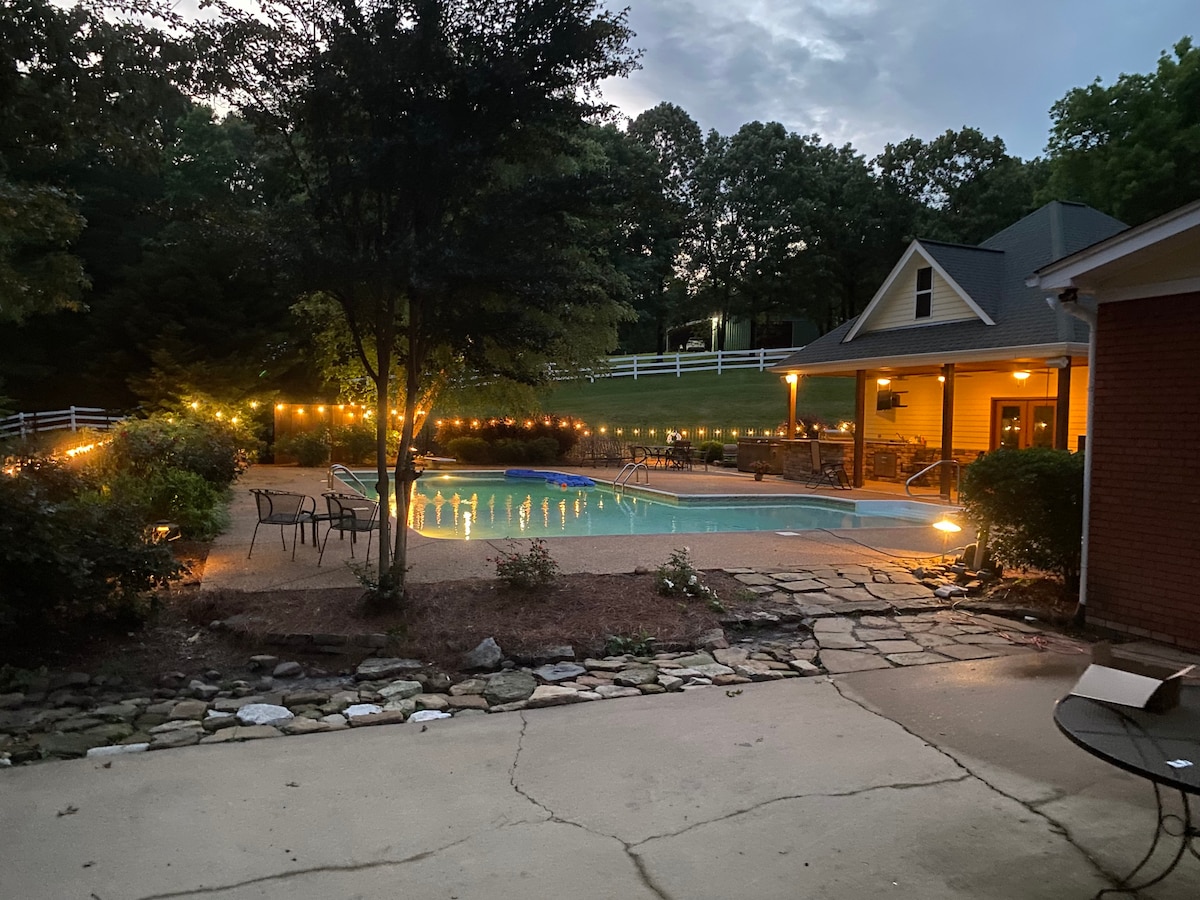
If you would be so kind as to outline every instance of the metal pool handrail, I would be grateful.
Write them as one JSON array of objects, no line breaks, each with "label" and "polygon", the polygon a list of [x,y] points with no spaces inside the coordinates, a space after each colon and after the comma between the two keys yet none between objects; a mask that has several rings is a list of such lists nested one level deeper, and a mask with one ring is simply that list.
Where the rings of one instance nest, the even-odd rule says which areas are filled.
[{"label": "metal pool handrail", "polygon": [[341,464],[334,464],[329,467],[327,478],[328,489],[333,490],[337,489],[334,484],[335,480],[338,476],[343,476],[342,481],[348,479],[357,485],[359,493],[366,497],[370,495],[366,485],[359,479],[355,473],[345,466]]},{"label": "metal pool handrail", "polygon": [[[944,459],[936,461],[908,478],[905,482],[905,492],[910,497],[918,497],[911,490],[912,484],[921,477],[945,464],[954,465],[955,479],[954,491],[961,499],[961,481],[962,467],[956,459]],[[948,503],[952,502],[952,497],[945,497]]]}]

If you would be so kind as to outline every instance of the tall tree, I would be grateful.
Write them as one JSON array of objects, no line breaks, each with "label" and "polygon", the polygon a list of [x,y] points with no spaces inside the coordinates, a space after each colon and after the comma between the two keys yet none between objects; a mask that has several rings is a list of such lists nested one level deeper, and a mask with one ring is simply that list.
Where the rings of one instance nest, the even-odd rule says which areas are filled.
[{"label": "tall tree", "polygon": [[1052,127],[1048,146],[1050,178],[1044,197],[1081,200],[1131,224],[1139,224],[1200,196],[1200,50],[1185,36],[1173,47],[1173,54],[1163,53],[1151,74],[1123,74],[1109,87],[1096,80],[1086,87],[1073,89],[1051,107]]},{"label": "tall tree", "polygon": [[695,228],[694,187],[695,169],[703,154],[703,142],[699,126],[681,107],[664,102],[640,114],[627,129],[628,137],[648,153],[651,166],[630,167],[638,183],[644,186],[644,200],[638,206],[641,249],[633,257],[637,262],[637,276],[634,280],[634,302],[640,321],[652,326],[654,347],[659,353],[667,351],[668,327],[678,321],[680,302],[687,297],[677,275],[683,243]]},{"label": "tall tree", "polygon": [[874,161],[886,189],[903,202],[894,205],[895,215],[911,216],[913,236],[975,245],[1035,209],[1035,193],[1045,178],[1039,162],[1026,163],[1008,154],[1004,142],[999,136],[988,138],[975,128],[965,127],[958,131],[950,130],[927,142],[913,136],[896,144],[888,144]]},{"label": "tall tree", "polygon": [[[609,13],[595,0],[267,0],[251,13],[221,1],[219,17],[195,27],[212,65],[206,74],[262,133],[275,138],[291,158],[297,185],[282,237],[301,284],[337,301],[376,393],[379,496],[390,496],[385,430],[394,392],[403,400],[402,448],[412,444],[414,427],[444,360],[455,359],[479,370],[523,380],[543,378],[548,357],[591,356],[614,341],[623,284],[602,241],[612,225],[593,198],[606,196],[607,161],[584,121],[603,111],[595,92],[601,79],[626,74],[634,64],[624,13]],[[399,525],[392,548],[387,516],[383,516],[378,593],[382,599],[402,600],[405,588],[408,504],[415,471],[403,448],[394,468]]]},{"label": "tall tree", "polygon": [[186,101],[176,84],[188,57],[187,49],[157,26],[162,22],[178,23],[166,5],[150,0],[132,0],[117,7],[98,2],[64,8],[47,0],[0,0],[0,321],[19,322],[32,314],[63,308],[81,309],[89,279],[72,246],[85,226],[71,176],[81,167],[116,161],[134,163],[155,157],[167,120],[185,107]]}]

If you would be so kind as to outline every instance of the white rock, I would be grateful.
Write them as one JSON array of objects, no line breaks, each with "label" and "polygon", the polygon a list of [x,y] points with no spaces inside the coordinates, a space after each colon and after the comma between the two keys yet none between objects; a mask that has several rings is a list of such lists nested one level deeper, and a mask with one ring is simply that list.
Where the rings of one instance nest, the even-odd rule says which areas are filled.
[{"label": "white rock", "polygon": [[322,717],[319,721],[335,727],[343,727],[348,725],[347,719],[342,714],[332,714]]},{"label": "white rock", "polygon": [[251,704],[241,707],[236,714],[239,722],[244,725],[265,725],[274,726],[281,725],[292,720],[295,716],[291,711],[284,707],[272,704]]},{"label": "white rock", "polygon": [[450,718],[451,714],[431,709],[417,711],[408,717],[408,722],[419,722]]},{"label": "white rock", "polygon": [[150,747],[149,743],[133,743],[135,744],[105,746],[95,747],[88,750],[86,755],[88,758],[121,755],[133,753],[144,752]]},{"label": "white rock", "polygon": [[366,703],[362,703],[349,706],[343,711],[343,715],[348,719],[356,717],[376,714],[383,712],[383,707],[376,704]]}]

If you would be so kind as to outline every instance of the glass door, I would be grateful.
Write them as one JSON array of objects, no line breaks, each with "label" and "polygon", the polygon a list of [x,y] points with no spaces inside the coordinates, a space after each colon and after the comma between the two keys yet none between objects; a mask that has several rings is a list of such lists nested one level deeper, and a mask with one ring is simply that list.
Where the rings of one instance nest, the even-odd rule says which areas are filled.
[{"label": "glass door", "polygon": [[1032,447],[1052,448],[1054,444],[1056,411],[1056,400],[993,399],[991,449],[1024,449]]}]

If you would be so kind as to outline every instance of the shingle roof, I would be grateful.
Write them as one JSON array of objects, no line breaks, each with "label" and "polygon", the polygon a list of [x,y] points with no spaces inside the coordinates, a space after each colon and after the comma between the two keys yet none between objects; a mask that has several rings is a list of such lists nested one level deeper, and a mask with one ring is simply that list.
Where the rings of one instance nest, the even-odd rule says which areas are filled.
[{"label": "shingle roof", "polygon": [[1087,343],[1087,326],[1047,304],[1043,290],[1026,287],[1026,279],[1039,268],[1124,230],[1124,223],[1083,204],[1054,200],[974,247],[918,240],[919,249],[938,263],[996,323],[990,326],[980,320],[859,333],[851,342],[841,343],[856,321],[850,320],[780,362],[773,370],[795,369],[817,364],[935,354],[940,352],[999,350],[1044,344]]}]

